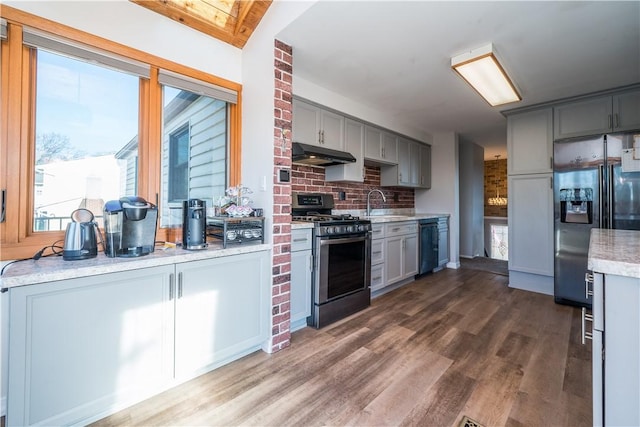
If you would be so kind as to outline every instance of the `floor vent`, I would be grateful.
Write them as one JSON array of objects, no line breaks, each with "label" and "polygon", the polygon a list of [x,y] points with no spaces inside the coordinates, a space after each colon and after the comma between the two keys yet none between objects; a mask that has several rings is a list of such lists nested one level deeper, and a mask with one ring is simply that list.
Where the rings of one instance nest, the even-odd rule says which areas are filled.
[{"label": "floor vent", "polygon": [[466,416],[464,416],[460,422],[458,426],[459,427],[484,427],[483,425],[474,420],[473,420]]}]

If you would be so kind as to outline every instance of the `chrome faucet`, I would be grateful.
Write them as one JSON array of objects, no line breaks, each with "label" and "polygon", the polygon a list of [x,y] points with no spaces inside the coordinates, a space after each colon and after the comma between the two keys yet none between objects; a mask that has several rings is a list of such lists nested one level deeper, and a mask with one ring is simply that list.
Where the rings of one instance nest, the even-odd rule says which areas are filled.
[{"label": "chrome faucet", "polygon": [[386,202],[386,198],[384,194],[381,190],[377,189],[373,189],[372,191],[371,189],[367,195],[367,201],[366,216],[370,216],[371,212],[370,203],[370,197],[372,193],[377,192],[381,194],[383,202]]}]

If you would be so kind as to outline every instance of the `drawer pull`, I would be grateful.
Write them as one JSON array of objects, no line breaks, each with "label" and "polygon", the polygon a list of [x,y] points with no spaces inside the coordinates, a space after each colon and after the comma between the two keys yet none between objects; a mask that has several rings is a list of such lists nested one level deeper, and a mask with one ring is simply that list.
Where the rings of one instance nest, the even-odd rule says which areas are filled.
[{"label": "drawer pull", "polygon": [[299,238],[297,239],[293,239],[293,242],[305,242],[309,240],[306,238]]},{"label": "drawer pull", "polygon": [[380,254],[383,252],[381,251],[373,251],[372,254]]},{"label": "drawer pull", "polygon": [[586,321],[594,322],[593,321],[593,315],[591,314],[587,314],[586,312],[586,308],[582,306],[582,317],[581,321],[582,331],[581,341],[583,345],[585,344],[586,340],[592,340],[593,334],[592,336],[592,332],[587,332],[586,329]]},{"label": "drawer pull", "polygon": [[373,281],[380,280],[381,280],[382,277],[381,276],[377,276],[372,278]]},{"label": "drawer pull", "polygon": [[593,295],[593,291],[594,290],[590,289],[590,285],[593,285],[594,281],[594,277],[592,273],[588,272],[586,273],[585,274],[585,292],[586,298],[588,298]]}]

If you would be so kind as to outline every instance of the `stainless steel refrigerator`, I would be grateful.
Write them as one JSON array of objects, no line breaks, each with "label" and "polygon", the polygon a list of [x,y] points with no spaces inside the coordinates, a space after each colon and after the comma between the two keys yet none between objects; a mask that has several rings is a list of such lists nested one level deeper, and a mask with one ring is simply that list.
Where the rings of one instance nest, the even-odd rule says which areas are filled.
[{"label": "stainless steel refrigerator", "polygon": [[554,142],[554,219],[555,265],[554,294],[556,302],[591,307],[591,298],[586,298],[584,277],[587,267],[587,258],[591,228],[600,228],[640,230],[640,132],[635,134],[604,135],[600,137],[581,140],[559,141]]}]

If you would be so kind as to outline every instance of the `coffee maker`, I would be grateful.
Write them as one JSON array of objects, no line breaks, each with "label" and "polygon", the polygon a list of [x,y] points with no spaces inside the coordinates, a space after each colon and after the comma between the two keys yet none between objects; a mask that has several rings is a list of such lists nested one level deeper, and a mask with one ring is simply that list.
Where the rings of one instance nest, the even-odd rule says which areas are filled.
[{"label": "coffee maker", "polygon": [[138,257],[154,252],[158,214],[156,206],[137,196],[130,196],[106,202],[104,208],[105,252],[108,257]]},{"label": "coffee maker", "polygon": [[195,250],[204,249],[207,247],[206,238],[206,202],[199,199],[190,199],[183,202],[183,248],[189,250]]}]

